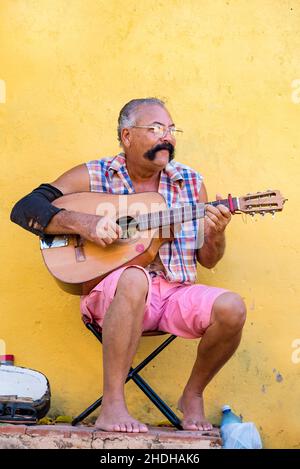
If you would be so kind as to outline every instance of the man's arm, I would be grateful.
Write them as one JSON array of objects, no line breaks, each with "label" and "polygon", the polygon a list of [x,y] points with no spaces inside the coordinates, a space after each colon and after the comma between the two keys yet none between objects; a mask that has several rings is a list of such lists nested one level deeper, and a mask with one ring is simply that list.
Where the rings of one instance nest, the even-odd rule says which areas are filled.
[{"label": "man's arm", "polygon": [[[202,247],[197,250],[197,261],[203,266],[207,268],[213,268],[222,257],[223,257],[225,249],[225,229],[231,218],[231,214],[229,209],[223,205],[220,204],[217,208],[210,205],[206,205],[206,212],[204,222],[204,242]],[[199,202],[207,203],[208,201],[205,185],[202,182],[200,193]],[[217,195],[217,200],[221,200],[223,198],[219,195]]]},{"label": "man's arm", "polygon": [[[23,227],[37,234],[78,234],[86,239],[104,247],[108,244],[110,244],[116,239],[121,236],[121,228],[117,225],[108,217],[103,217],[74,211],[62,210],[54,214],[50,214],[51,218],[46,227],[41,227],[36,220],[40,217],[34,213],[34,205],[31,206],[31,193],[18,202],[14,207],[11,214],[11,220]],[[77,192],[89,191],[90,187],[88,171],[86,165],[82,164],[71,169],[50,184],[52,187],[57,189],[64,195]],[[24,219],[26,219],[28,226],[25,226]],[[28,213],[24,212],[30,212],[30,216],[28,220]],[[22,217],[23,224],[19,221]],[[30,228],[36,228],[35,231]]]}]

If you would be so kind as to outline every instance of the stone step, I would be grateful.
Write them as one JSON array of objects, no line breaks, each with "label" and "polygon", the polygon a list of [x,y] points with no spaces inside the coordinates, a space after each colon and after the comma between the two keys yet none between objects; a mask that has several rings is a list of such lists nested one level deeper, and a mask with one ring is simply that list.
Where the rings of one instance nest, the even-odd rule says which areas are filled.
[{"label": "stone step", "polygon": [[32,426],[9,424],[0,424],[0,449],[18,448],[19,449],[52,449],[64,448],[69,449],[75,448],[114,449],[220,449],[222,444],[219,429],[215,428],[210,431],[185,431],[179,430],[169,427],[149,427],[149,432],[136,434],[137,433],[107,432],[101,431],[92,426],[78,425],[75,427],[66,424],[44,425],[36,425]]}]

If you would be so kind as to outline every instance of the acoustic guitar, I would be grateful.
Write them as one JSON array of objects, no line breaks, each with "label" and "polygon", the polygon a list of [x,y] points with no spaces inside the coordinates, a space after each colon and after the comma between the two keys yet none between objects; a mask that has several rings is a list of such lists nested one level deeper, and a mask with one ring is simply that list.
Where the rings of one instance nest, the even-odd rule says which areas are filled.
[{"label": "acoustic guitar", "polygon": [[205,203],[186,204],[169,208],[163,196],[156,192],[146,192],[127,195],[121,195],[93,192],[84,192],[67,194],[55,200],[52,205],[69,210],[102,216],[107,215],[113,218],[122,229],[122,237],[110,245],[103,247],[84,239],[78,235],[46,235],[40,239],[40,245],[44,261],[48,269],[63,290],[76,295],[88,294],[92,288],[111,272],[122,266],[137,264],[145,267],[153,261],[161,245],[165,242],[174,239],[174,228],[182,223],[199,219],[204,217],[206,204],[215,206],[222,204],[228,207],[232,214],[241,213],[252,215],[269,213],[274,214],[283,209],[284,199],[278,190],[270,190],[263,192],[259,192],[240,197],[233,197],[229,194],[227,199]]}]

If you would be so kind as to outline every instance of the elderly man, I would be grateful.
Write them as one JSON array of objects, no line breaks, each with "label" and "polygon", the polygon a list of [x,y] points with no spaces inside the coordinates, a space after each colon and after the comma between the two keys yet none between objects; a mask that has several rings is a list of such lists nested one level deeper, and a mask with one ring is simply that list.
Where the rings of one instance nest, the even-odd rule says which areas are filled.
[{"label": "elderly man", "polygon": [[[124,394],[124,384],[143,330],[163,330],[185,338],[201,338],[193,368],[178,403],[178,407],[183,414],[182,427],[187,430],[208,430],[213,427],[205,418],[203,398],[204,390],[213,377],[228,360],[239,345],[246,314],[244,302],[238,294],[219,288],[196,284],[196,269],[197,261],[206,268],[213,268],[224,254],[225,244],[224,232],[231,218],[229,209],[221,204],[216,207],[207,204],[204,222],[204,242],[200,248],[197,244],[197,223],[190,222],[181,224],[181,230],[173,240],[162,245],[155,259],[148,267],[134,266],[121,267],[107,276],[87,295],[81,298],[81,310],[86,319],[98,323],[103,333],[103,357],[104,385],[102,407],[95,425],[100,429],[119,432],[147,432],[147,426],[132,417],[127,410]],[[150,191],[157,191],[164,195],[169,206],[179,203],[207,202],[207,193],[200,174],[187,166],[174,161],[175,136],[179,132],[163,102],[155,98],[133,99],[124,106],[119,115],[118,136],[123,152],[114,157],[96,160],[74,167],[50,184],[43,184],[16,204],[11,215],[12,220],[35,234],[79,234],[84,238],[104,247],[112,243],[122,235],[121,229],[112,218],[59,209],[50,204],[54,199],[64,194],[83,191],[100,191],[118,194],[127,194]]]}]

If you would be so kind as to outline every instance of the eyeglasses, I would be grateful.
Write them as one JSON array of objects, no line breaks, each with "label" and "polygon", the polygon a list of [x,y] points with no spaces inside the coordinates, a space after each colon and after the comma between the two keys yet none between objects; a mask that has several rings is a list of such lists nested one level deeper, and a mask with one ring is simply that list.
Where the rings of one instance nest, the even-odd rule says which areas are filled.
[{"label": "eyeglasses", "polygon": [[161,125],[157,124],[153,124],[151,125],[135,125],[130,127],[134,128],[138,128],[147,129],[151,130],[153,134],[159,138],[164,138],[169,132],[172,137],[176,137],[179,133],[183,133],[183,130],[179,129],[175,127],[168,127]]}]

